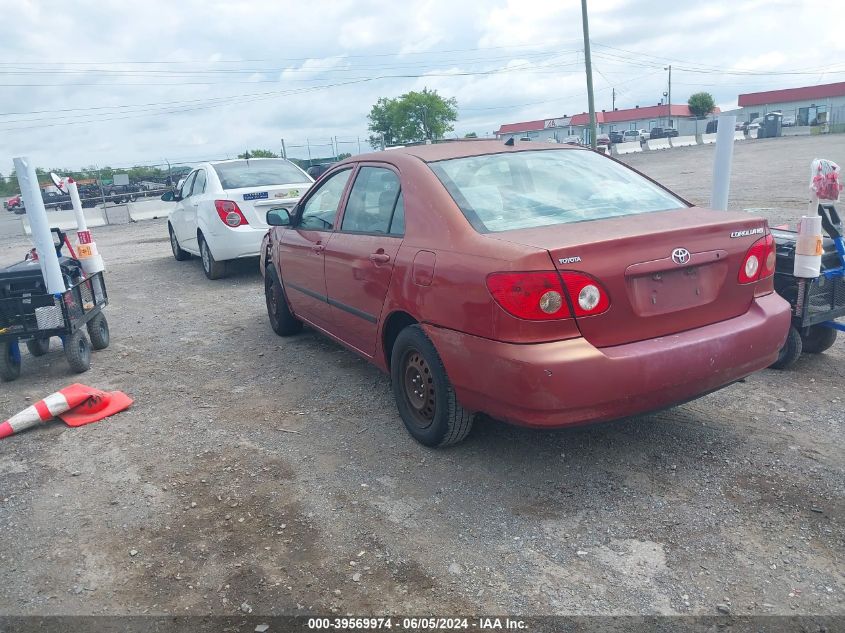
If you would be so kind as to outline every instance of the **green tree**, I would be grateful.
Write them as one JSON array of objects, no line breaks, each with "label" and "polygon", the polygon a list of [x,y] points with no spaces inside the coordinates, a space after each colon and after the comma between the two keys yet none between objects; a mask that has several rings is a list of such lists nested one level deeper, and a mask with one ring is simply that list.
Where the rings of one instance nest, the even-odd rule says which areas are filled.
[{"label": "green tree", "polygon": [[254,149],[238,155],[238,159],[261,158],[278,158],[279,156],[275,153],[269,150],[263,149]]},{"label": "green tree", "polygon": [[347,152],[345,153],[339,153],[336,157],[337,161],[341,161],[351,157],[352,155],[353,154]]},{"label": "green tree", "polygon": [[711,94],[706,92],[699,92],[690,96],[688,100],[688,106],[691,113],[698,119],[703,119],[715,109],[715,103]]},{"label": "green tree", "polygon": [[370,121],[368,128],[373,134],[368,138],[372,147],[380,147],[383,139],[385,146],[440,138],[453,129],[452,123],[457,120],[457,102],[455,98],[444,99],[436,91],[425,88],[420,92],[412,91],[395,98],[380,98],[372,108],[368,117]]},{"label": "green tree", "polygon": [[478,136],[476,132],[470,132],[466,134],[465,134],[464,138],[469,139],[474,139],[478,138]]}]

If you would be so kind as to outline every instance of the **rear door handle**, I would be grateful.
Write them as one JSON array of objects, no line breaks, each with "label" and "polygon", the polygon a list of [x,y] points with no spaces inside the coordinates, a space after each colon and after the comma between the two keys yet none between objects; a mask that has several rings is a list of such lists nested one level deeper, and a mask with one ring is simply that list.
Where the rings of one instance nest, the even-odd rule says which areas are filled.
[{"label": "rear door handle", "polygon": [[382,263],[386,263],[390,261],[390,255],[383,253],[374,253],[369,256],[370,260],[377,264]]}]

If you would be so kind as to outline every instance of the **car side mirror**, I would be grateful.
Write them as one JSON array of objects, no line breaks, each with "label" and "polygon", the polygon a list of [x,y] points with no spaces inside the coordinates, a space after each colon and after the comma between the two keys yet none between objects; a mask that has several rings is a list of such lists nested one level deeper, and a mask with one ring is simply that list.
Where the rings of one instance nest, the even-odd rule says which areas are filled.
[{"label": "car side mirror", "polygon": [[163,201],[170,202],[174,202],[179,200],[180,198],[177,193],[171,190],[164,193],[160,198]]},{"label": "car side mirror", "polygon": [[269,226],[291,226],[292,222],[290,211],[284,208],[269,209],[266,214],[266,221]]}]

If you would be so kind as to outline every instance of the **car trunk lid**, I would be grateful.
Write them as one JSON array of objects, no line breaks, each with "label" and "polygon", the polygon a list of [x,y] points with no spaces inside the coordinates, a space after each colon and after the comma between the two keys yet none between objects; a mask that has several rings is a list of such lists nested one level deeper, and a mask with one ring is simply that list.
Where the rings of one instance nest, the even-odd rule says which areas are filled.
[{"label": "car trunk lid", "polygon": [[250,225],[259,228],[267,227],[266,220],[266,213],[270,208],[285,207],[291,209],[308,189],[312,183],[305,182],[296,184],[250,187],[225,190],[225,198],[236,202]]},{"label": "car trunk lid", "polygon": [[[610,308],[603,314],[577,317],[576,321],[584,337],[597,347],[611,346],[668,335],[739,316],[747,311],[754,297],[754,284],[740,285],[737,276],[749,247],[767,232],[765,220],[731,213],[690,208],[496,233],[489,236],[547,250],[556,268],[587,273],[599,281],[610,297]],[[676,249],[686,250],[690,257],[671,257]]]}]

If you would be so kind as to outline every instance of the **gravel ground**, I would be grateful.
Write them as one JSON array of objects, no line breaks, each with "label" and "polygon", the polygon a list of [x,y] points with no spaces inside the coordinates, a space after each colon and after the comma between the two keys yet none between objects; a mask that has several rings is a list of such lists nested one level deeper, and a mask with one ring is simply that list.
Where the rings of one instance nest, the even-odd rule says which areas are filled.
[{"label": "gravel ground", "polygon": [[[269,328],[255,262],[245,262],[223,281],[207,282],[196,259],[179,264],[170,254],[163,220],[95,230],[108,267],[112,347],[95,354],[91,371],[78,379],[101,388],[126,390],[137,401],[131,410],[103,422],[73,430],[55,422],[3,441],[0,462],[4,488],[0,496],[0,614],[340,613],[685,614],[845,614],[845,519],[841,383],[845,348],[839,343],[824,355],[803,357],[791,372],[763,371],[729,388],[668,411],[603,425],[555,432],[528,431],[485,419],[464,443],[446,450],[428,450],[411,441],[398,418],[385,376],[345,349],[309,331],[290,339],[277,338]],[[742,208],[767,208],[771,218],[799,217],[804,206],[808,160],[819,154],[845,163],[845,136],[745,142],[735,148],[733,201]],[[697,202],[707,202],[713,147],[696,147],[630,157],[629,162]],[[9,414],[77,379],[69,374],[57,341],[49,355],[36,359],[24,353],[22,378],[0,388],[0,410]],[[29,246],[24,239],[0,242],[0,262],[16,262]]]}]

